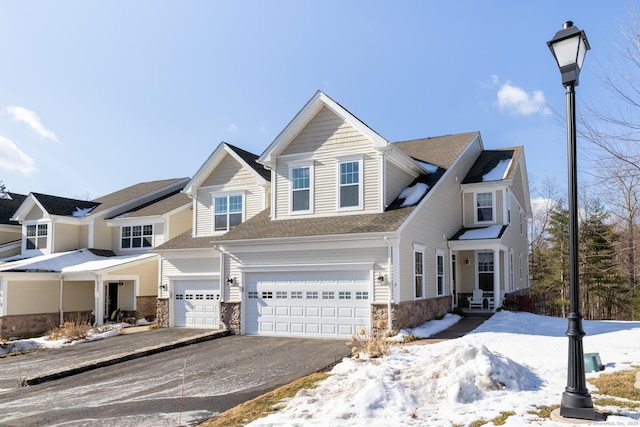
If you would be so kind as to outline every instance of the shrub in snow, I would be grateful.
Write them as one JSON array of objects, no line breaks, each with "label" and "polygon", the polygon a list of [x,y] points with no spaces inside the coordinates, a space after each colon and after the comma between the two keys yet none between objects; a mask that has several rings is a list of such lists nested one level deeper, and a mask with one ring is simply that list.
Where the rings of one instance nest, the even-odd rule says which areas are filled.
[{"label": "shrub in snow", "polygon": [[382,321],[377,321],[375,327],[374,332],[370,333],[363,329],[360,330],[357,335],[353,336],[351,340],[347,345],[352,345],[351,352],[356,359],[363,358],[378,358],[384,356],[388,351],[391,343],[388,339],[388,332],[386,329],[386,322]]}]

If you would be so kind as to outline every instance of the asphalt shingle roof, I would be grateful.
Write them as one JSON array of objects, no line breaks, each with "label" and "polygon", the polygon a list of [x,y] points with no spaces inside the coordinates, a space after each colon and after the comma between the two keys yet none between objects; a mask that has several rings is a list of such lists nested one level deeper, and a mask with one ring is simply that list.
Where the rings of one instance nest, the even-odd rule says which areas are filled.
[{"label": "asphalt shingle roof", "polygon": [[469,132],[467,133],[455,134],[436,137],[432,137],[392,143],[394,146],[399,148],[414,159],[432,164],[444,169],[448,169],[474,138],[478,136],[479,132]]},{"label": "asphalt shingle roof", "polygon": [[190,229],[154,249],[154,251],[189,249],[201,249],[212,248],[213,246],[211,242],[215,239],[211,236],[199,237],[193,237]]},{"label": "asphalt shingle roof", "polygon": [[99,203],[99,206],[91,212],[91,216],[102,211],[145,195],[146,194],[156,191],[182,180],[188,181],[188,178],[173,178],[175,179],[170,179],[146,182],[139,183],[126,188],[95,199],[93,201]]},{"label": "asphalt shingle roof", "polygon": [[413,210],[415,206],[386,211],[381,213],[307,218],[297,218],[271,221],[270,216],[270,209],[266,209],[259,214],[241,224],[223,235],[210,239],[217,241],[284,238],[291,237],[306,237],[326,235],[337,235],[348,234],[393,232],[399,227]]},{"label": "asphalt shingle roof", "polygon": [[262,164],[257,163],[258,155],[251,153],[240,148],[225,142],[226,145],[230,148],[237,154],[249,165],[259,174],[266,180],[269,181],[271,180],[271,175],[270,171],[265,168]]},{"label": "asphalt shingle roof", "polygon": [[11,225],[21,225],[16,221],[11,221],[10,219],[22,203],[26,197],[25,195],[17,194],[18,193],[7,192],[8,198],[0,197],[0,224]]},{"label": "asphalt shingle roof", "polygon": [[[480,154],[462,182],[463,184],[483,182],[483,177],[497,166],[500,161],[512,159],[514,160],[518,159],[522,151],[522,147],[515,147],[511,148],[508,148],[492,150],[485,150]],[[516,168],[516,162],[512,161],[508,171],[504,179],[509,180],[513,178],[513,175]]]},{"label": "asphalt shingle roof", "polygon": [[125,218],[141,217],[162,215],[192,202],[191,198],[185,194],[180,192],[176,192],[168,196],[160,199],[156,199],[151,202],[140,206],[124,214],[117,215],[118,218],[127,217]]},{"label": "asphalt shingle roof", "polygon": [[79,208],[80,210],[94,208],[100,204],[98,202],[67,198],[38,193],[31,193],[49,214],[64,216],[72,216]]}]

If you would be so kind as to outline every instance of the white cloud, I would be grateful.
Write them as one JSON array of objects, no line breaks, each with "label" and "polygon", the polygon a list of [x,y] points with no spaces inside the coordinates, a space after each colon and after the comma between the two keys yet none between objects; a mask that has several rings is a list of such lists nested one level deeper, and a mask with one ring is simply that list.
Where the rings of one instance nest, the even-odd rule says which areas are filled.
[{"label": "white cloud", "polygon": [[28,175],[35,170],[35,167],[33,159],[23,152],[10,140],[4,137],[0,136],[0,169],[19,171],[25,175]]},{"label": "white cloud", "polygon": [[11,115],[14,120],[25,123],[29,127],[43,137],[56,141],[58,140],[54,132],[44,127],[36,113],[23,107],[17,106],[6,107],[6,111]]},{"label": "white cloud", "polygon": [[231,133],[235,133],[239,130],[238,129],[237,125],[233,124],[231,124],[226,128],[226,132]]},{"label": "white cloud", "polygon": [[[529,115],[536,114],[549,115],[551,112],[548,106],[543,92],[538,90],[528,93],[522,88],[513,85],[508,81],[500,87],[500,89],[497,94],[499,108],[512,114],[519,115]],[[495,83],[496,76],[492,76],[492,79]]]}]

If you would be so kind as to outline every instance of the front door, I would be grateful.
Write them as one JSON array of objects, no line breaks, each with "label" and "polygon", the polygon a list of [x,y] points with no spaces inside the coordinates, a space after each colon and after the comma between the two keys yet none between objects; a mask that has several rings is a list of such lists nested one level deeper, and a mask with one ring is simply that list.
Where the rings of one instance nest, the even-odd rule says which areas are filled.
[{"label": "front door", "polygon": [[486,292],[493,292],[494,280],[493,252],[478,252],[478,278],[479,288]]},{"label": "front door", "polygon": [[112,316],[118,308],[118,293],[119,283],[108,283],[106,293],[107,296],[106,303],[105,317],[109,320],[117,321],[117,314],[112,319]]}]

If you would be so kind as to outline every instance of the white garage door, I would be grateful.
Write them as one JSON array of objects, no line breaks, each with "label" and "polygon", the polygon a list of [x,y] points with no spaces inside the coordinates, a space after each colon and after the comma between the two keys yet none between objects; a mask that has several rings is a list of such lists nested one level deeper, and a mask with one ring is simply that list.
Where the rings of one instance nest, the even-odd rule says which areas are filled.
[{"label": "white garage door", "polygon": [[174,326],[179,327],[208,328],[217,328],[220,324],[220,293],[217,282],[208,281],[176,281],[174,284]]},{"label": "white garage door", "polygon": [[361,329],[369,330],[371,308],[370,273],[366,271],[338,271],[334,272],[247,273],[246,334],[330,337],[350,338]]}]

